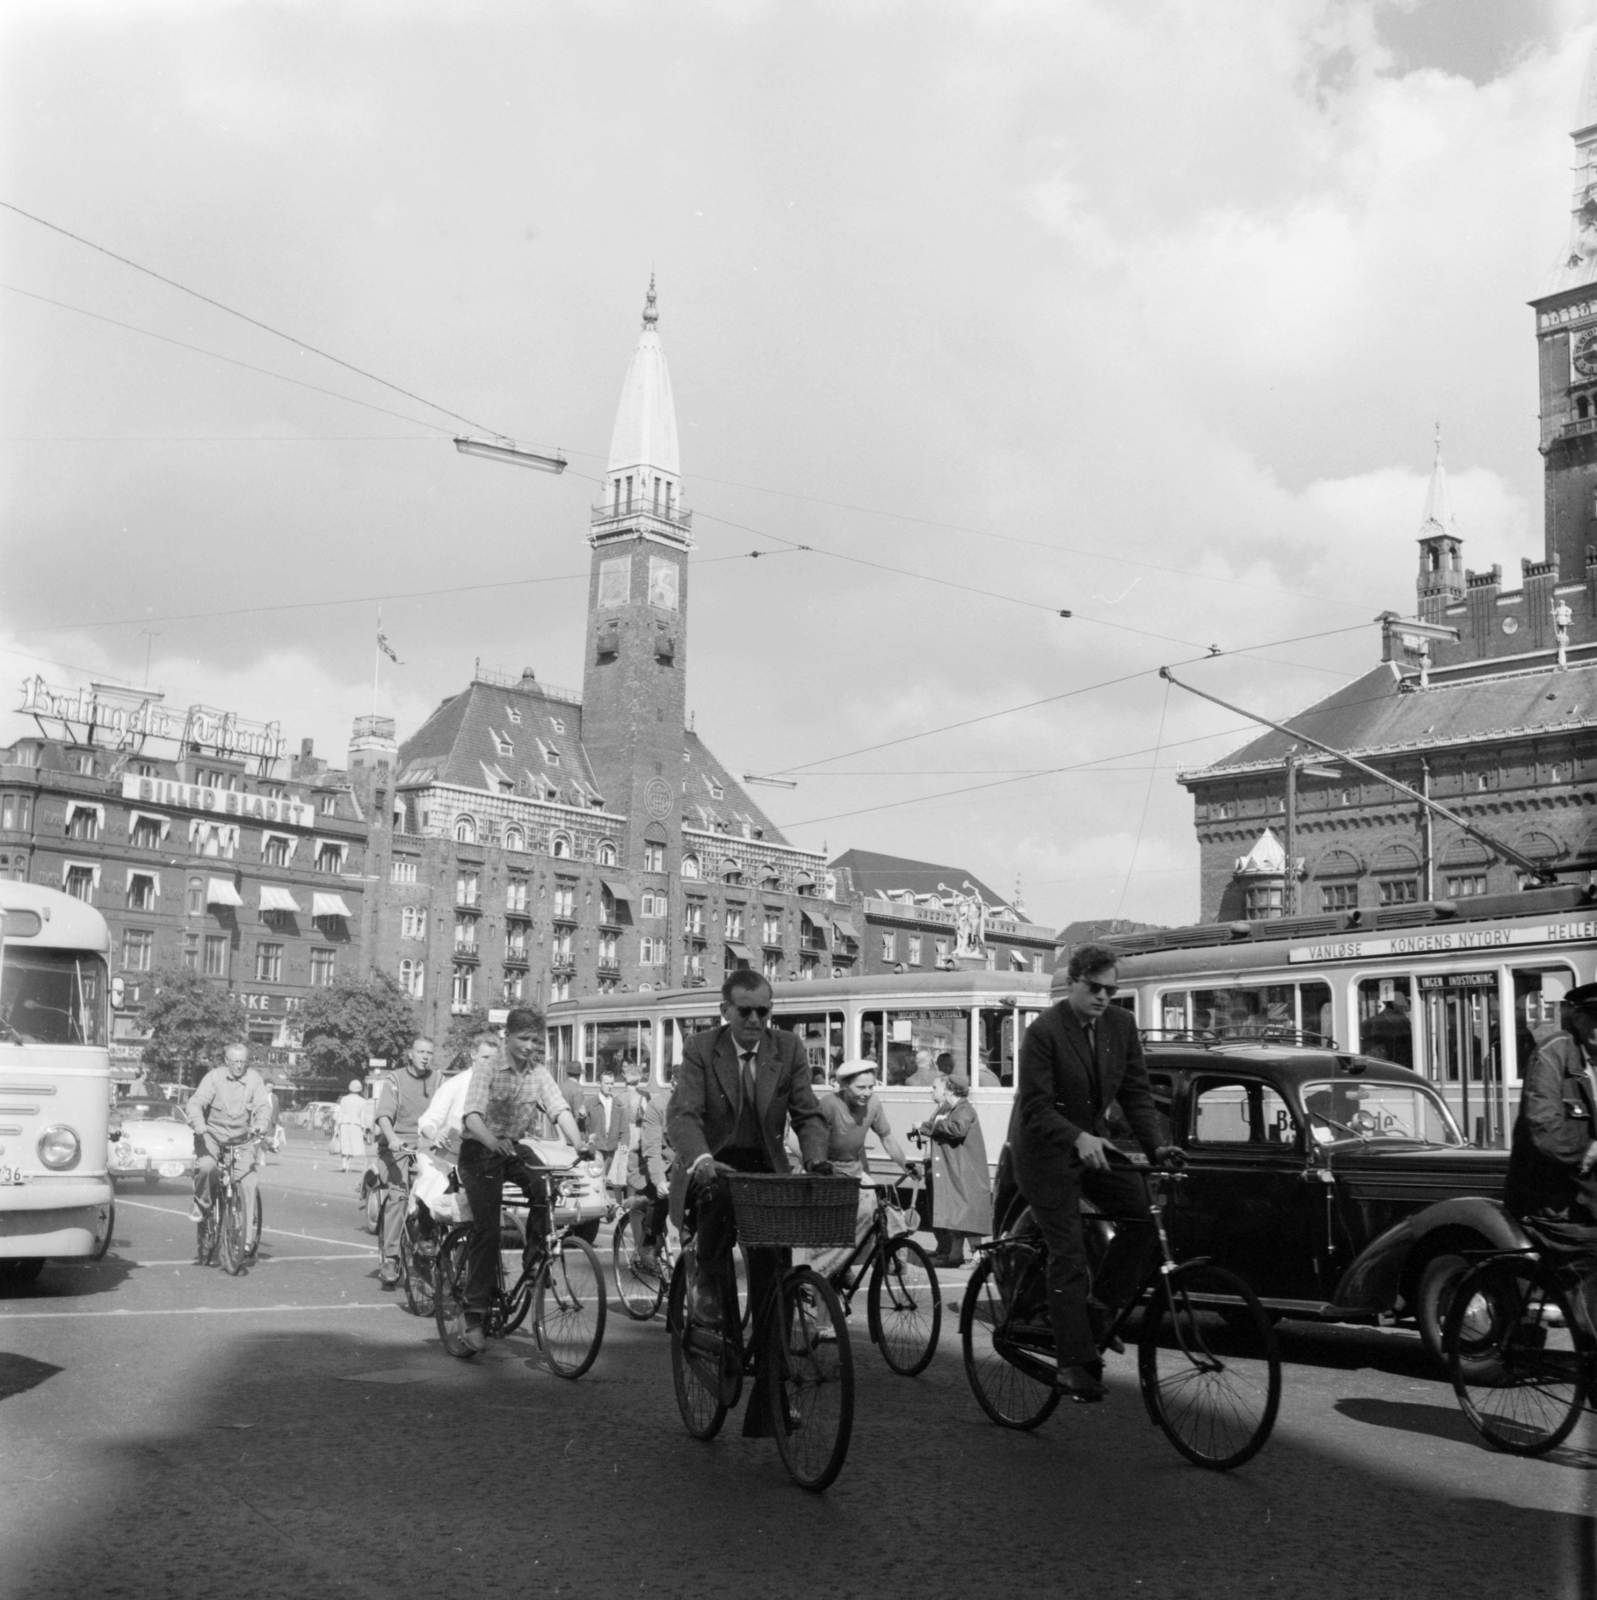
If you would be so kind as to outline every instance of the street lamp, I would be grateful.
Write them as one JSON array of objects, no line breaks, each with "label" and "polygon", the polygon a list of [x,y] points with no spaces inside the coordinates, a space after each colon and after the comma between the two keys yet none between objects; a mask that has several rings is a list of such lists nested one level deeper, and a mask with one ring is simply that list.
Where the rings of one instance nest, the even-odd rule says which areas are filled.
[{"label": "street lamp", "polygon": [[741,779],[745,783],[792,789],[797,788],[797,781],[745,772]]},{"label": "street lamp", "polygon": [[569,462],[562,454],[548,455],[530,451],[508,440],[490,441],[476,439],[469,436],[455,436],[454,443],[460,453],[557,474],[564,471]]}]

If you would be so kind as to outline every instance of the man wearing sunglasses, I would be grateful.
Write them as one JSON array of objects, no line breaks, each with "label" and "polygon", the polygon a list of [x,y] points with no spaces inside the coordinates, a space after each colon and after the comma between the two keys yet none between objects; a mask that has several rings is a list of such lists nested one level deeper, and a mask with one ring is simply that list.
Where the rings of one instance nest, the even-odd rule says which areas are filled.
[{"label": "man wearing sunglasses", "polygon": [[[1008,1135],[1015,1180],[1035,1216],[1048,1248],[1047,1288],[1059,1367],[1058,1388],[1077,1401],[1100,1401],[1105,1394],[1095,1332],[1138,1287],[1156,1244],[1142,1178],[1122,1167],[1110,1168],[1109,1110],[1116,1102],[1148,1156],[1160,1159],[1168,1149],[1148,1081],[1139,1033],[1131,1012],[1110,1003],[1116,991],[1116,952],[1103,945],[1078,946],[1068,961],[1068,994],[1031,1024],[1022,1040],[1016,1098]],[[1083,1195],[1118,1226],[1094,1279],[1089,1274],[1080,1211]]]},{"label": "man wearing sunglasses", "polygon": [[[672,1182],[671,1213],[679,1221],[689,1200],[696,1211],[697,1263],[691,1310],[698,1321],[719,1321],[721,1275],[737,1239],[731,1197],[720,1175],[727,1171],[782,1173],[791,1170],[783,1139],[791,1122],[806,1170],[827,1170],[828,1131],[811,1086],[811,1073],[803,1045],[794,1033],[769,1027],[773,993],[767,980],[751,970],[739,969],[728,977],[722,989],[722,1028],[700,1031],[688,1039],[667,1115],[667,1136],[679,1159]],[[757,1299],[763,1286],[769,1252],[756,1251],[751,1259],[749,1294]],[[760,1422],[764,1412],[751,1401],[747,1421]]]}]

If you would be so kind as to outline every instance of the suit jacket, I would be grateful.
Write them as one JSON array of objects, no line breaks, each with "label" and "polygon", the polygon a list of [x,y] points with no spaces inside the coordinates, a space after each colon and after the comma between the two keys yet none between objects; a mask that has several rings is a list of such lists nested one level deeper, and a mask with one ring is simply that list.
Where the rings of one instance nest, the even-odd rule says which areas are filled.
[{"label": "suit jacket", "polygon": [[1519,1110],[1513,1132],[1504,1200],[1506,1208],[1515,1216],[1567,1216],[1570,1206],[1580,1200],[1597,1220],[1597,1173],[1580,1176],[1579,1165],[1591,1141],[1597,1137],[1597,1106],[1581,1045],[1571,1034],[1561,1033],[1537,1049],[1525,1073]]},{"label": "suit jacket", "polygon": [[586,1100],[587,1130],[591,1143],[595,1149],[608,1155],[629,1142],[632,1123],[636,1108],[630,1091],[618,1089],[611,1097],[607,1121],[605,1101],[596,1093],[589,1095]]},{"label": "suit jacket", "polygon": [[[729,1026],[697,1032],[687,1042],[667,1114],[667,1135],[684,1173],[702,1154],[716,1155],[732,1142],[744,1093],[737,1052]],[[769,1170],[780,1174],[791,1170],[783,1142],[786,1125],[791,1121],[805,1163],[826,1160],[828,1131],[811,1086],[811,1073],[804,1047],[796,1035],[781,1029],[767,1029],[756,1058],[755,1107]]]},{"label": "suit jacket", "polygon": [[1016,1098],[1008,1133],[1016,1179],[1023,1194],[1033,1203],[1064,1205],[1077,1192],[1082,1163],[1074,1145],[1081,1131],[1109,1138],[1108,1108],[1116,1102],[1149,1156],[1164,1140],[1148,1081],[1140,1035],[1128,1010],[1111,1004],[1097,1021],[1097,1057],[1089,1050],[1085,1030],[1067,1000],[1052,1006],[1029,1027],[1022,1041]]},{"label": "suit jacket", "polygon": [[666,1137],[665,1112],[662,1104],[648,1094],[639,1097],[637,1126],[639,1135],[635,1154],[639,1188],[646,1178],[662,1195],[667,1192],[674,1156]]}]

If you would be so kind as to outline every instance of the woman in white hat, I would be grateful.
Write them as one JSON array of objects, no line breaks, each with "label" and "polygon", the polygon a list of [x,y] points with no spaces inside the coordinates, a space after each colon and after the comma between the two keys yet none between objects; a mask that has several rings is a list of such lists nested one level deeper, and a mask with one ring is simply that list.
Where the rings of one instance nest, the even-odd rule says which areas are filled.
[{"label": "woman in white hat", "polygon": [[366,1103],[360,1079],[350,1080],[349,1090],[336,1104],[333,1117],[333,1152],[341,1157],[343,1172],[349,1172],[351,1159],[364,1159],[366,1152],[366,1134],[367,1120]]}]

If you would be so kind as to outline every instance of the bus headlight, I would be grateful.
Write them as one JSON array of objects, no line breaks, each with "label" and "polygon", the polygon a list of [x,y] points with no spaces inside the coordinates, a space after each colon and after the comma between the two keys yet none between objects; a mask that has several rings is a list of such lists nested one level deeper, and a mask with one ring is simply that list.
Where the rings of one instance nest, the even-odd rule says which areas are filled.
[{"label": "bus headlight", "polygon": [[74,1130],[67,1126],[58,1124],[47,1128],[40,1136],[37,1147],[39,1158],[47,1168],[57,1171],[68,1170],[77,1164],[81,1154],[80,1140]]}]

